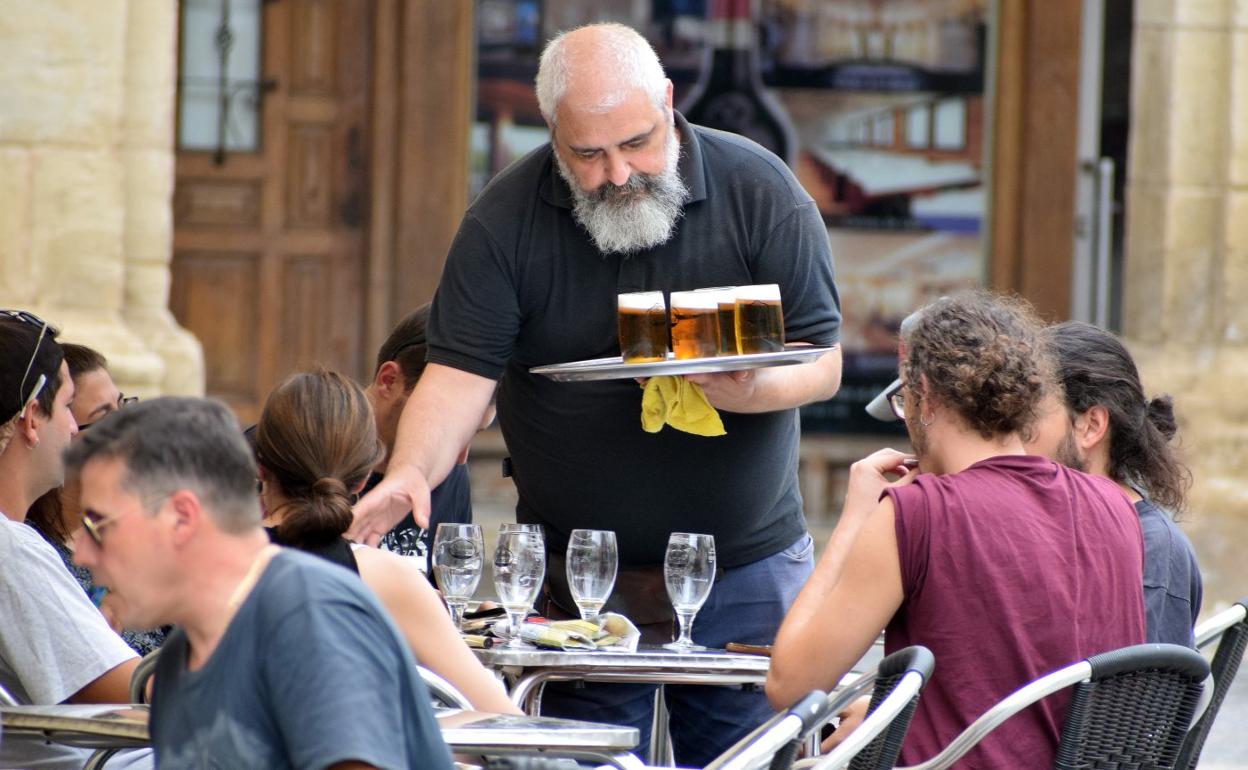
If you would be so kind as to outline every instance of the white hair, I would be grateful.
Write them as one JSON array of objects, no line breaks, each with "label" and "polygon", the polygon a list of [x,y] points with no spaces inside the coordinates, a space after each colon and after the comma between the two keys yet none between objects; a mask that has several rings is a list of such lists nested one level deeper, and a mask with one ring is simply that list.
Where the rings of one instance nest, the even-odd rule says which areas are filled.
[{"label": "white hair", "polygon": [[[554,127],[556,108],[566,93],[573,69],[595,66],[604,94],[594,109],[608,110],[623,101],[631,90],[641,88],[661,110],[665,107],[666,91],[666,76],[657,55],[646,39],[630,27],[616,23],[601,23],[562,32],[549,42],[542,53],[536,78],[536,93],[541,113],[550,125]],[[590,28],[600,33],[591,59],[568,50],[567,39],[569,35]]]}]

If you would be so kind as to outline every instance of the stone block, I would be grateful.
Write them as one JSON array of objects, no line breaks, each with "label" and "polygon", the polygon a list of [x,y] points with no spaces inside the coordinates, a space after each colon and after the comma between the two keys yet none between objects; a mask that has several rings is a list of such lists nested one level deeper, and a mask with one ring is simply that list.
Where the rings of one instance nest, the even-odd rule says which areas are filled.
[{"label": "stone block", "polygon": [[121,158],[124,174],[125,218],[124,253],[127,261],[138,260],[168,262],[173,234],[172,201],[174,178],[174,155],[167,149],[128,149],[122,151]]},{"label": "stone block", "polygon": [[1225,28],[1230,24],[1233,12],[1233,0],[1168,0],[1173,4],[1174,24],[1179,27],[1210,28]]},{"label": "stone block", "polygon": [[1248,30],[1248,0],[1233,0],[1232,15],[1232,28],[1240,30]]},{"label": "stone block", "polygon": [[32,260],[43,272],[37,279],[48,304],[72,306],[81,303],[91,307],[119,309],[121,304],[122,244],[124,213],[120,165],[114,152],[57,148],[33,150],[32,239]]},{"label": "stone block", "polygon": [[7,117],[0,125],[0,141],[97,146],[115,145],[118,137],[123,103],[122,80],[126,0],[57,0],[53,2],[10,3],[16,7],[0,14],[0,115]]},{"label": "stone block", "polygon": [[1150,343],[1159,343],[1165,340],[1165,328],[1155,322],[1161,309],[1165,274],[1163,259],[1167,220],[1164,214],[1168,198],[1166,186],[1145,183],[1129,182],[1126,192],[1125,249],[1123,276],[1123,327],[1128,334]]},{"label": "stone block", "polygon": [[1181,0],[1137,0],[1134,5],[1133,14],[1135,26],[1171,27],[1175,19],[1176,10],[1175,5]]},{"label": "stone block", "polygon": [[1231,33],[1231,66],[1228,103],[1230,111],[1229,158],[1229,177],[1232,184],[1248,187],[1248,29]]},{"label": "stone block", "polygon": [[1217,185],[1225,183],[1227,172],[1230,90],[1230,37],[1228,32],[1196,29],[1180,29],[1174,35],[1174,66],[1171,83],[1172,87],[1169,163],[1169,179],[1176,184]]},{"label": "stone block", "polygon": [[[1224,309],[1223,338],[1226,344],[1248,348],[1248,301],[1244,301],[1248,296],[1248,250],[1228,252],[1225,257],[1223,270],[1224,274],[1222,305]],[[1241,380],[1239,384],[1242,390],[1243,383],[1248,380]]]},{"label": "stone block", "polygon": [[14,147],[0,147],[0,203],[0,294],[22,297],[24,290],[29,292],[33,286],[30,280],[31,263],[30,246],[30,210],[31,164],[28,150]]},{"label": "stone block", "polygon": [[1166,179],[1169,171],[1172,91],[1170,86],[1173,61],[1173,39],[1171,31],[1137,27],[1133,42],[1132,59],[1131,108],[1131,129],[1129,133],[1129,180],[1141,182],[1161,181]]},{"label": "stone block", "polygon": [[125,88],[125,105],[122,140],[123,145],[131,147],[170,148],[173,139],[176,92],[178,32],[177,23],[177,4],[163,0],[130,0],[127,19],[124,80]]}]

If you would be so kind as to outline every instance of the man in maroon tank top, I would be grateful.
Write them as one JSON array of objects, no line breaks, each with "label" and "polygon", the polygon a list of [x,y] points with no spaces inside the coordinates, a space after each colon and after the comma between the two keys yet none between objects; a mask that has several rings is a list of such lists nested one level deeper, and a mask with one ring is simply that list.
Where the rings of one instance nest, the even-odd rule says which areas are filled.
[{"label": "man in maroon tank top", "polygon": [[[841,518],[815,571],[790,610],[776,640],[766,692],[777,707],[814,688],[831,689],[884,628],[886,652],[914,644],[926,645],[935,654],[936,670],[921,699],[900,756],[902,764],[915,764],[936,754],[977,717],[1010,692],[1048,672],[1085,657],[1145,641],[1139,517],[1115,484],[1024,453],[1023,437],[1054,377],[1036,318],[1022,305],[983,292],[939,300],[923,309],[919,318],[903,335],[902,388],[896,399],[921,465],[907,473],[900,451],[882,450],[853,465]],[[1030,708],[999,727],[957,765],[961,768],[1051,768],[1067,700],[1060,693]]]}]

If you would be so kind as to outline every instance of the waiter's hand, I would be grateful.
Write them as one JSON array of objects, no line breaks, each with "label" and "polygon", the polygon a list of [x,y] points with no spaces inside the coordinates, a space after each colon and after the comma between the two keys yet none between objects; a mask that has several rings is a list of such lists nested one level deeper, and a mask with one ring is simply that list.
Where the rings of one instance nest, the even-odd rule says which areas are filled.
[{"label": "waiter's hand", "polygon": [[732,372],[695,374],[684,375],[686,380],[701,387],[709,403],[717,409],[732,412],[750,411],[748,407],[755,395],[757,380],[755,370],[741,370]]},{"label": "waiter's hand", "polygon": [[392,529],[411,511],[418,526],[426,527],[429,519],[431,492],[425,477],[414,467],[389,468],[384,479],[358,502],[353,508],[354,522],[346,534],[349,539],[375,547],[384,535]]}]

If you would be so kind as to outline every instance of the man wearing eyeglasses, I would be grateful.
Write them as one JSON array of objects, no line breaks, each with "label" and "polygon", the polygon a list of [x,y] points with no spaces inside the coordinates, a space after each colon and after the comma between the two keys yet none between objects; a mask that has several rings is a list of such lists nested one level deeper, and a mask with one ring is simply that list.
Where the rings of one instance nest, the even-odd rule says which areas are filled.
[{"label": "man wearing eyeglasses", "polygon": [[222,404],[204,399],[165,397],[139,403],[102,419],[70,448],[66,461],[70,474],[81,482],[82,526],[75,539],[75,560],[123,600],[123,623],[130,628],[177,624],[162,646],[154,677],[150,731],[161,768],[223,767],[360,769],[375,767],[450,770],[451,761],[409,649],[374,597],[354,575],[317,557],[272,545],[260,525],[261,511],[254,489],[257,467],[232,413]]},{"label": "man wearing eyeglasses", "polygon": [[[0,685],[20,703],[40,705],[127,702],[130,676],[138,657],[109,626],[72,577],[56,552],[34,529],[23,524],[29,507],[37,497],[62,483],[64,472],[62,453],[78,430],[71,409],[75,391],[54,329],[30,313],[0,310],[0,443],[0,581]],[[81,767],[88,755],[82,750],[7,735],[0,744],[0,767]]]}]

